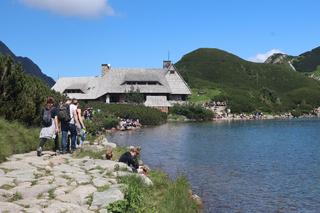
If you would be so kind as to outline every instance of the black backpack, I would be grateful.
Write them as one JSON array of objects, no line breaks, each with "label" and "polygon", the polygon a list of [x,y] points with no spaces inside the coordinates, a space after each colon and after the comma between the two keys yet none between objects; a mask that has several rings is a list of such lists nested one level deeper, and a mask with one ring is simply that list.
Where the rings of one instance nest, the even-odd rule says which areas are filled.
[{"label": "black backpack", "polygon": [[45,127],[50,127],[52,125],[51,110],[46,108],[43,109],[42,118],[42,125]]},{"label": "black backpack", "polygon": [[59,120],[62,122],[70,122],[71,118],[70,114],[70,110],[69,105],[64,105],[60,106],[58,111],[58,115],[57,115]]}]

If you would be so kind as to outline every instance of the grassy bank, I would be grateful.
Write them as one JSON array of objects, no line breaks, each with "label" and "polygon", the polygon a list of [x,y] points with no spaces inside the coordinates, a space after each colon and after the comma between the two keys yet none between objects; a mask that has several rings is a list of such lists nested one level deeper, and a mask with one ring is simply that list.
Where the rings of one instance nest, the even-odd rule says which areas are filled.
[{"label": "grassy bank", "polygon": [[185,177],[181,176],[174,180],[169,179],[167,175],[160,171],[153,171],[149,173],[149,177],[153,182],[154,185],[149,187],[144,185],[139,177],[135,176],[126,176],[119,179],[119,182],[129,186],[125,189],[125,200],[115,202],[109,205],[108,209],[115,213],[144,212],[152,212],[165,213],[169,212],[182,213],[192,213],[199,212],[199,209],[195,203],[191,198],[189,193],[190,185]]},{"label": "grassy bank", "polygon": [[[151,171],[148,176],[153,181],[153,186],[146,186],[139,177],[134,175],[122,177],[118,179],[118,182],[127,185],[124,189],[125,199],[111,204],[109,205],[108,210],[115,213],[129,213],[133,212],[146,213],[152,212],[163,213],[171,212],[180,213],[193,213],[200,212],[200,209],[192,199],[189,194],[191,187],[187,180],[184,176],[179,176],[176,180],[172,180],[162,171],[157,170],[155,171]],[[85,151],[77,151],[73,156],[77,158],[82,158],[86,156],[96,159],[100,159],[105,152],[105,151],[96,152],[87,150]],[[121,154],[128,150],[122,147],[118,147],[112,151],[114,152],[113,160],[118,160]]]},{"label": "grassy bank", "polygon": [[0,162],[5,161],[7,157],[13,154],[29,152],[35,150],[36,150],[39,140],[39,136],[40,128],[28,128],[20,123],[16,122],[11,122],[7,121],[0,117]]}]

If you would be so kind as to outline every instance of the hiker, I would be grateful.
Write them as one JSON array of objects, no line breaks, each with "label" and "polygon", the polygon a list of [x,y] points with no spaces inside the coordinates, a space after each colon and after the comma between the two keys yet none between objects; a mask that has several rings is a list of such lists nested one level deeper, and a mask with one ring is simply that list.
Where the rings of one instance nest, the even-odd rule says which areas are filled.
[{"label": "hiker", "polygon": [[52,97],[48,97],[46,103],[46,104],[41,111],[41,122],[42,130],[41,128],[39,139],[40,137],[39,145],[37,149],[37,156],[41,156],[43,149],[44,144],[45,144],[48,139],[55,139],[56,135],[58,132],[58,121],[57,117],[56,110],[52,110],[54,103],[54,98]]},{"label": "hiker", "polygon": [[72,101],[70,105],[70,115],[71,119],[69,123],[69,127],[71,142],[71,146],[70,153],[74,153],[72,152],[76,150],[76,145],[77,129],[76,125],[80,125],[79,122],[77,114],[77,106],[78,102],[77,99],[72,99]]},{"label": "hiker", "polygon": [[136,172],[139,167],[139,165],[137,161],[136,162],[135,158],[137,155],[137,151],[135,147],[130,147],[130,150],[129,151],[124,153],[119,159],[119,162],[122,162],[126,164],[130,167],[131,167],[134,172]]},{"label": "hiker", "polygon": [[70,108],[71,100],[69,97],[64,104],[60,105],[58,112],[58,118],[60,122],[61,127],[61,131],[62,135],[61,138],[62,150],[62,154],[66,154],[67,152],[67,144],[69,128],[69,123],[71,119],[70,112]]},{"label": "hiker", "polygon": [[79,122],[77,124],[76,122],[77,138],[79,142],[78,146],[79,145],[81,147],[86,136],[85,127],[82,117],[81,109],[78,101],[77,104],[75,104],[77,107],[76,112],[77,118]]}]

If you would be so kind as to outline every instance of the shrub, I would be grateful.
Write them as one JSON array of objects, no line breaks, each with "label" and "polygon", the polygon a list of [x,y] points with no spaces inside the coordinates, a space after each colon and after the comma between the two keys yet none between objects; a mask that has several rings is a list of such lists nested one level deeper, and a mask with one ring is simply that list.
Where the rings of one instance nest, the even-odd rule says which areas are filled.
[{"label": "shrub", "polygon": [[213,118],[214,114],[213,112],[202,107],[198,105],[191,104],[188,104],[184,105],[175,105],[171,108],[170,109],[170,113],[178,115],[181,115],[185,116],[189,119],[200,121],[205,121],[210,120]]},{"label": "shrub", "polygon": [[139,119],[140,123],[143,125],[158,125],[166,122],[167,116],[167,114],[160,111],[154,108],[148,107],[142,105],[126,104],[107,104],[99,102],[93,102],[91,103],[87,103],[86,105],[94,108],[94,110],[100,109],[100,113],[105,116],[110,115],[117,117],[133,119]]},{"label": "shrub", "polygon": [[85,125],[88,133],[95,135],[96,134],[104,129],[110,129],[117,126],[119,121],[115,116],[105,113],[100,111],[100,112],[95,114],[92,119],[93,120],[85,120]]},{"label": "shrub", "polygon": [[41,80],[35,77],[25,74],[20,64],[16,64],[11,57],[5,56],[0,56],[0,116],[2,116],[8,120],[18,120],[28,125],[40,125],[40,110],[48,96],[53,96],[57,103],[64,98],[62,95],[52,90]]}]

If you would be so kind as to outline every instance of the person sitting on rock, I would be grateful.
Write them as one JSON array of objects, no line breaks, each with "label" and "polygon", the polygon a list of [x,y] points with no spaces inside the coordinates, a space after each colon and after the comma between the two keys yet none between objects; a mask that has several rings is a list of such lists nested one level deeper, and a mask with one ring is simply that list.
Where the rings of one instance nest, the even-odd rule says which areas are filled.
[{"label": "person sitting on rock", "polygon": [[135,147],[130,147],[130,151],[126,152],[120,156],[122,157],[119,158],[119,162],[122,162],[126,164],[133,169],[134,172],[136,172],[139,167],[139,165],[135,159],[136,155],[137,155],[137,151]]}]

